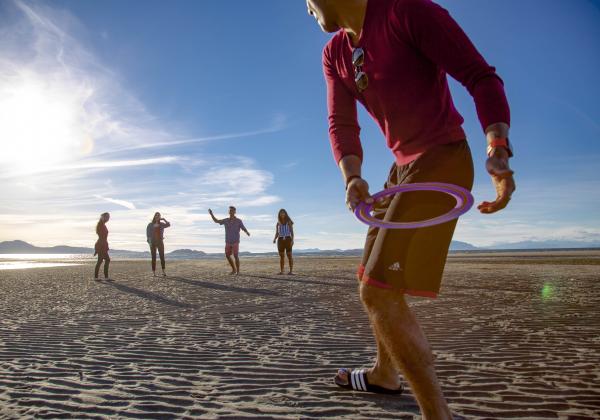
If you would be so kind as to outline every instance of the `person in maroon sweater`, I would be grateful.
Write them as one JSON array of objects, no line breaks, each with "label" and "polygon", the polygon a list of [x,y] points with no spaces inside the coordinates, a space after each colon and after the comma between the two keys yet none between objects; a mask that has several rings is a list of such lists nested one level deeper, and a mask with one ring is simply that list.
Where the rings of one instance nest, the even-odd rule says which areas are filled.
[{"label": "person in maroon sweater", "polygon": [[[362,151],[356,105],[359,101],[379,125],[394,158],[385,187],[418,182],[445,182],[471,189],[473,181],[473,163],[462,125],[463,119],[454,106],[447,81],[448,74],[465,86],[474,99],[479,119],[488,142],[486,166],[497,192],[496,200],[482,202],[478,207],[482,213],[494,213],[507,205],[516,186],[507,160],[512,154],[508,140],[510,113],[502,81],[446,10],[430,0],[307,0],[308,11],[326,33],[336,33],[323,50],[323,69],[326,82],[330,141],[334,157],[345,181],[347,206],[353,210],[362,199],[372,203],[367,182],[361,178]],[[360,297],[369,315],[377,344],[377,361],[371,369],[340,369],[334,380],[340,386],[354,390],[393,393],[402,392],[399,371],[404,374],[420,406],[424,419],[452,418],[437,379],[430,346],[419,324],[406,302],[404,294],[437,297],[448,250],[457,220],[441,225],[418,229],[369,229],[358,275],[360,282]],[[442,214],[455,206],[452,197],[433,192],[398,194],[375,205],[374,216],[393,222],[421,220]]]},{"label": "person in maroon sweater", "polygon": [[97,263],[95,267],[94,278],[95,280],[99,280],[99,270],[102,263],[104,260],[104,274],[105,280],[110,280],[108,273],[109,270],[110,258],[108,253],[109,247],[107,239],[108,235],[108,231],[106,224],[110,218],[110,214],[106,212],[101,215],[96,227],[96,232],[98,236],[98,239],[95,244],[95,251],[94,256],[97,256]]}]

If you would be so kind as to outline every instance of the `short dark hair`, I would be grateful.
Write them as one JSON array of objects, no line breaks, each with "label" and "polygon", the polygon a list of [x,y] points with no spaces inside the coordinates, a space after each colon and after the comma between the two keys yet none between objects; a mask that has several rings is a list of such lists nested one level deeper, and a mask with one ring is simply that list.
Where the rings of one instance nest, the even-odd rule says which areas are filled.
[{"label": "short dark hair", "polygon": [[236,208],[233,206],[229,206],[230,211],[231,209],[235,211],[236,211]]}]

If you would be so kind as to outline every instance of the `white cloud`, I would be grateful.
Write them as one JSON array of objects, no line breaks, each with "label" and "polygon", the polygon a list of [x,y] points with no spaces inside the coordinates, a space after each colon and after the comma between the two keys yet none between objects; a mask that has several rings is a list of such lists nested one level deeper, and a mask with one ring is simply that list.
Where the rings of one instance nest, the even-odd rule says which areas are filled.
[{"label": "white cloud", "polygon": [[265,191],[267,187],[273,183],[273,176],[269,172],[248,167],[224,166],[209,168],[207,174],[200,179],[200,183],[207,186],[222,188],[224,192],[236,193],[244,195],[252,195],[261,193]]}]

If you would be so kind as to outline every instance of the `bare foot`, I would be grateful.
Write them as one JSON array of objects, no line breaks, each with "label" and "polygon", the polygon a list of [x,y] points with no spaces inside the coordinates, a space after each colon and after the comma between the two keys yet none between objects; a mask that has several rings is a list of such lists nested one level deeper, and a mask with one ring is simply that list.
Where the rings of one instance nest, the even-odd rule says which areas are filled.
[{"label": "bare foot", "polygon": [[[388,374],[385,378],[381,375],[376,375],[372,369],[368,369],[366,372],[369,384],[379,386],[391,390],[395,390],[401,388],[401,384],[400,377],[396,373]],[[341,385],[345,385],[349,384],[349,375],[352,369],[347,369],[343,368],[339,369],[337,374],[335,377],[335,382]]]}]

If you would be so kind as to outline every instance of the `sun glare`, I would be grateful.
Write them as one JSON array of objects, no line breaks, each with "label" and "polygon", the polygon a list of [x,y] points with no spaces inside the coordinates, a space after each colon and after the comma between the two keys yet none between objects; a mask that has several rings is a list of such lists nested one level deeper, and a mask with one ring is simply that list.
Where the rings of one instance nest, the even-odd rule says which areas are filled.
[{"label": "sun glare", "polygon": [[71,92],[64,86],[54,86],[50,82],[28,78],[16,84],[0,86],[0,144],[2,151],[0,158],[1,166],[20,172],[33,172],[68,161],[91,149],[91,139],[85,128],[85,101],[77,90]]}]

